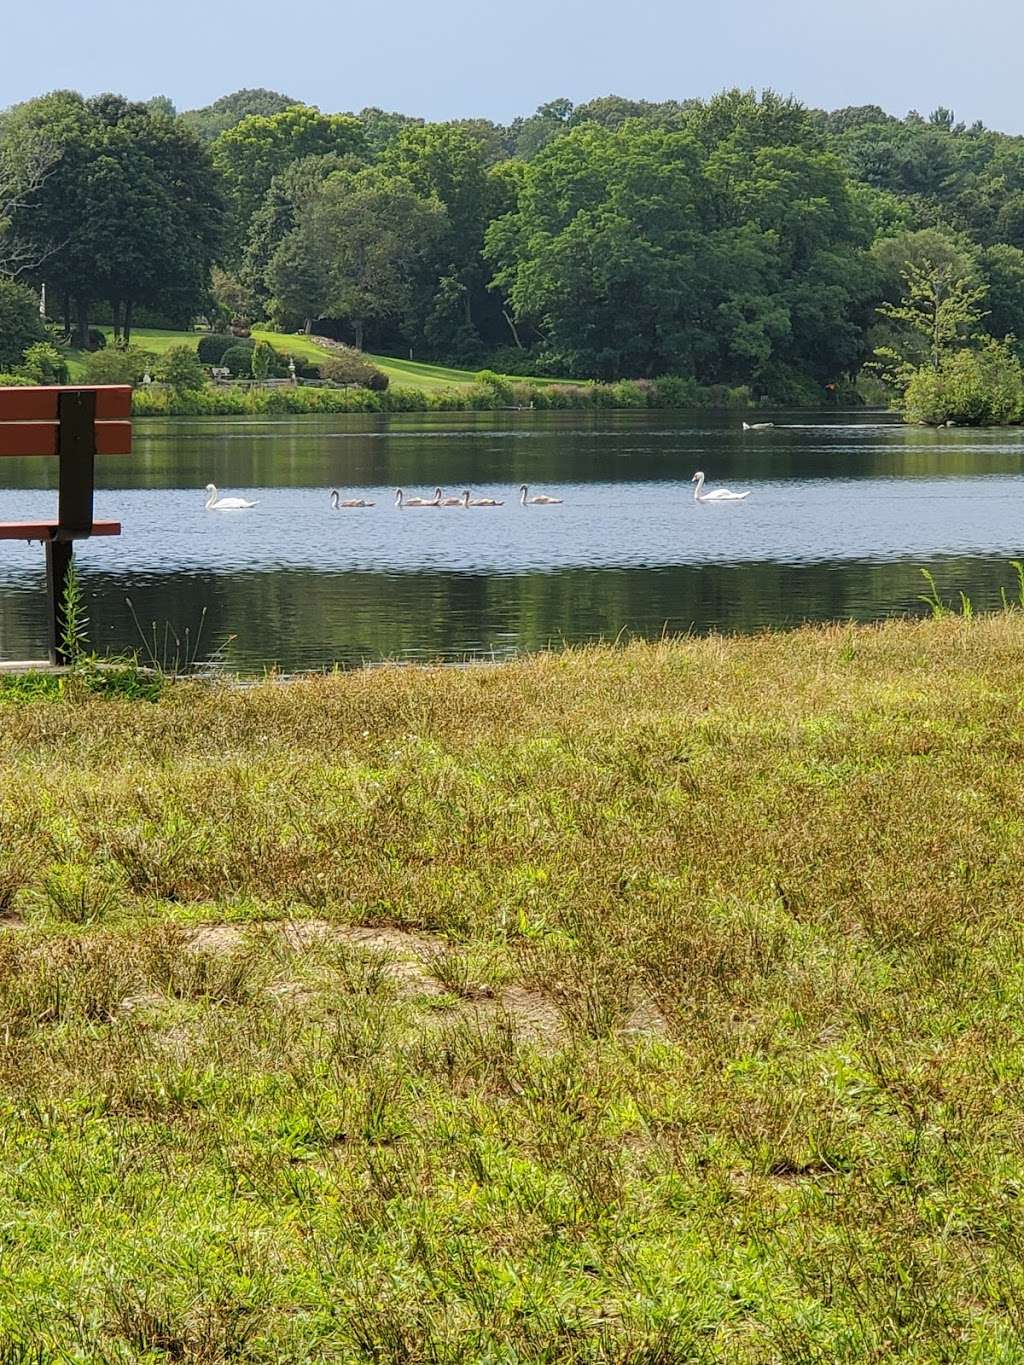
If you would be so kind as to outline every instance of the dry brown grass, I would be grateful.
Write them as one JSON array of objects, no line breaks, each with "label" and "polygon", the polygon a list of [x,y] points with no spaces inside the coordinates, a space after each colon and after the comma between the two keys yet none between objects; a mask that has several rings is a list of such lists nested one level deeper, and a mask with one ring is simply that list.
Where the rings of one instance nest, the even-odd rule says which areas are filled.
[{"label": "dry brown grass", "polygon": [[1024,1359],[1023,1191],[1024,617],[1005,616],[575,651],[491,668],[378,670],[237,691],[177,685],[157,705],[96,699],[0,706],[0,948],[1,1359],[508,1361],[979,1361]]}]

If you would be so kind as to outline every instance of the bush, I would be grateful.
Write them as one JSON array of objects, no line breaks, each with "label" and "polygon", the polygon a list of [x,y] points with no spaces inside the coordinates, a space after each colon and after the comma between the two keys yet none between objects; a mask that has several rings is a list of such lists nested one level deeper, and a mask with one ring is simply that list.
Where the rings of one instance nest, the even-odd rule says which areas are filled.
[{"label": "bush", "polygon": [[140,384],[147,371],[152,375],[158,360],[156,354],[130,346],[122,350],[111,349],[91,353],[85,357],[83,364],[83,379],[90,384]]},{"label": "bush", "polygon": [[135,394],[134,410],[137,415],[176,415],[189,416],[267,414],[344,413],[378,412],[388,410],[423,410],[428,406],[422,391],[404,391],[408,402],[365,389],[288,388],[272,389],[258,388],[241,389],[220,387],[190,392],[144,389]]},{"label": "bush", "polygon": [[505,379],[492,370],[485,369],[478,372],[475,377],[477,387],[483,390],[489,399],[489,406],[510,406],[513,401],[513,393],[511,384]]},{"label": "bush", "polygon": [[371,364],[357,351],[340,347],[332,350],[330,357],[319,362],[320,377],[332,383],[361,386],[380,393],[388,388],[388,376]]},{"label": "bush", "polygon": [[64,384],[68,383],[69,373],[66,359],[57,348],[47,342],[39,342],[27,348],[20,370],[32,383],[43,385]]},{"label": "bush", "polygon": [[511,392],[512,404],[518,408],[533,408],[540,409],[548,407],[543,396],[543,387],[518,382],[511,385]]},{"label": "bush", "polygon": [[37,343],[46,341],[47,336],[44,324],[39,315],[38,300],[35,294],[25,286],[0,278],[0,369],[13,369],[19,365],[27,349]]},{"label": "bush", "polygon": [[239,344],[237,339],[226,333],[212,333],[201,336],[197,346],[197,356],[200,363],[209,366],[217,366],[221,365],[223,357],[229,349]]},{"label": "bush", "polygon": [[567,409],[585,407],[594,404],[594,391],[598,386],[588,387],[581,385],[554,384],[545,387],[545,392],[548,398],[550,407]]},{"label": "bush", "polygon": [[611,405],[617,408],[644,408],[652,404],[654,396],[654,386],[650,380],[621,380],[610,386]]},{"label": "bush", "polygon": [[220,360],[220,366],[228,369],[234,378],[251,377],[252,371],[252,357],[255,345],[243,345],[235,344],[225,351]]},{"label": "bush", "polygon": [[263,381],[269,377],[272,364],[277,359],[275,350],[267,342],[258,342],[254,348],[251,358],[251,369],[253,378],[258,381]]},{"label": "bush", "polygon": [[0,372],[0,387],[30,386],[35,382],[23,374]]},{"label": "bush", "polygon": [[960,350],[946,357],[937,370],[925,366],[914,374],[904,395],[904,415],[908,421],[936,425],[949,421],[962,425],[1008,425],[1024,422],[1024,371],[1009,342],[991,340],[979,350]]},{"label": "bush", "polygon": [[201,389],[205,383],[205,375],[196,353],[189,344],[181,344],[169,348],[161,358],[158,367],[156,377],[176,390],[185,392]]},{"label": "bush", "polygon": [[[482,410],[494,407],[494,389],[488,384],[426,390],[393,386],[384,392],[361,387],[337,388],[208,388],[191,392],[145,389],[136,392],[135,411],[140,415],[217,415],[453,411]],[[576,409],[615,408],[622,405],[635,406],[638,391],[656,402],[660,381],[627,381],[628,387],[607,384],[534,386],[518,383],[511,387],[513,404],[522,407]],[[696,391],[698,406],[750,406],[750,391],[723,386],[703,387],[684,380],[682,388],[674,387],[670,393],[688,398],[684,406],[693,406],[689,399]]]},{"label": "bush", "polygon": [[290,373],[286,359],[269,342],[259,341],[255,346],[251,361],[251,371],[254,379],[261,380],[268,378],[283,378],[288,377]]}]

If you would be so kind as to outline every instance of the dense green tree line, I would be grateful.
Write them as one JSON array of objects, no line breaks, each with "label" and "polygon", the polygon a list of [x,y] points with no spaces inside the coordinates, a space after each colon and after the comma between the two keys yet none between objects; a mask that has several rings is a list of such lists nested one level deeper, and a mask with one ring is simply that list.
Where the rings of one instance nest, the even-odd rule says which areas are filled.
[{"label": "dense green tree line", "polygon": [[11,231],[36,248],[23,275],[34,282],[44,281],[79,345],[87,346],[90,319],[99,304],[110,310],[117,336],[130,333],[133,311],[140,306],[189,313],[202,306],[208,290],[211,267],[223,248],[224,195],[208,156],[194,136],[174,117],[108,94],[89,100],[64,90],[17,106],[0,118],[0,149],[41,140],[54,150],[53,161],[32,192],[22,196],[11,217]]},{"label": "dense green tree line", "polygon": [[[824,113],[772,94],[732,91],[708,100],[652,102],[608,96],[578,106],[560,98],[506,127],[482,118],[433,123],[371,107],[354,114],[325,114],[271,90],[245,90],[181,115],[164,95],[143,104],[57,91],[0,114],[0,273],[50,290],[51,305],[82,344],[100,311],[127,341],[134,316],[206,314],[240,322],[265,317],[281,328],[318,330],[357,344],[504,370],[614,379],[678,374],[780,398],[818,399],[871,372],[900,392],[921,366],[937,373],[963,350],[978,355],[992,338],[1012,362],[1024,332],[1024,140],[957,122],[948,109],[899,119],[872,105]],[[914,310],[931,311],[932,340]],[[969,319],[948,324],[969,299]]]}]

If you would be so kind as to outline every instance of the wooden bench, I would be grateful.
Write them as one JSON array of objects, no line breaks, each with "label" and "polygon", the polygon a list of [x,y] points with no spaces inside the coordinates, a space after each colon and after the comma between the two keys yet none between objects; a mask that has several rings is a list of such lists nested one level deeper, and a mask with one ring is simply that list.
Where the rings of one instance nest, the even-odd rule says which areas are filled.
[{"label": "wooden bench", "polygon": [[121,534],[120,522],[93,520],[95,455],[127,455],[131,453],[131,388],[127,386],[103,387],[0,387],[0,457],[55,456],[59,461],[57,518],[30,522],[0,522],[0,540],[40,540],[46,547],[49,655],[52,664],[68,663],[62,645],[65,635],[63,609],[74,540]]}]

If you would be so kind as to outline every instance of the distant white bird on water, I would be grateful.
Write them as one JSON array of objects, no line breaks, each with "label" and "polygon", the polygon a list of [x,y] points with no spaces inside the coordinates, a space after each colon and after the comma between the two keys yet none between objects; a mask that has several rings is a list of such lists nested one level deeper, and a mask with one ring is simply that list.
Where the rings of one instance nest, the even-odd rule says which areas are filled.
[{"label": "distant white bird on water", "polygon": [[693,476],[691,481],[697,485],[694,492],[694,500],[701,503],[714,502],[738,501],[743,500],[749,496],[749,491],[742,493],[736,493],[726,489],[712,491],[707,493],[703,492],[705,477],[704,472],[698,471]]},{"label": "distant white bird on water", "polygon": [[330,498],[331,506],[333,510],[337,510],[345,508],[364,508],[376,506],[374,502],[366,501],[362,499],[342,500],[337,489],[331,491]]},{"label": "distant white bird on water", "polygon": [[208,495],[204,510],[228,511],[245,510],[256,506],[257,502],[235,497],[221,497],[215,485],[211,483],[204,489]]},{"label": "distant white bird on water", "polygon": [[773,428],[776,425],[772,422],[763,422],[750,424],[745,421],[742,424],[743,430],[761,430]]},{"label": "distant white bird on water", "polygon": [[530,497],[528,495],[528,486],[524,484],[520,489],[521,496],[520,501],[522,506],[531,505],[554,505],[561,504],[563,500],[558,498],[554,498],[543,494]]},{"label": "distant white bird on water", "polygon": [[434,494],[434,501],[435,505],[445,507],[459,507],[463,505],[460,497],[451,496],[445,497],[441,488],[437,487]]}]

